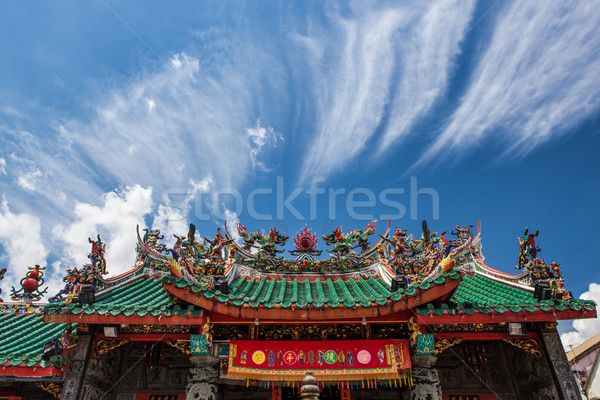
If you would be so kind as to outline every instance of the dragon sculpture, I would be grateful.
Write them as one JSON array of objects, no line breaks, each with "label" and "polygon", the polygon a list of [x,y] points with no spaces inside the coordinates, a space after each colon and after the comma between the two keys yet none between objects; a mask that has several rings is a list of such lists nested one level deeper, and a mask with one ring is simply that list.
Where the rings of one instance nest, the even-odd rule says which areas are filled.
[{"label": "dragon sculpture", "polygon": [[278,250],[278,246],[284,246],[289,238],[287,235],[280,234],[277,228],[275,227],[270,228],[270,233],[266,236],[260,233],[261,232],[248,233],[247,228],[240,223],[236,224],[238,233],[243,239],[244,244],[243,249],[250,251],[251,248],[258,248],[258,252],[259,256],[276,257],[278,253],[281,253],[285,250]]},{"label": "dragon sculpture", "polygon": [[[479,228],[476,236],[471,232],[471,226],[462,228],[457,225],[451,234],[457,237],[449,240],[446,236],[446,230],[439,237],[437,232],[431,232],[425,220],[423,220],[421,226],[423,232],[420,239],[415,240],[412,235],[407,236],[407,230],[397,227],[392,238],[385,235],[380,235],[382,239],[378,247],[379,259],[395,268],[397,274],[406,275],[410,281],[420,281],[429,277],[434,277],[450,270],[457,264],[457,259],[465,254],[470,247],[479,240]],[[388,252],[384,246],[388,246]]]},{"label": "dragon sculpture", "polygon": [[355,231],[353,229],[349,234],[344,235],[341,227],[336,227],[331,233],[321,236],[327,245],[333,245],[333,250],[326,249],[328,252],[336,254],[338,256],[343,256],[349,253],[353,248],[360,247],[363,253],[369,249],[368,236],[372,235],[375,231],[377,221],[373,220],[363,229]]}]

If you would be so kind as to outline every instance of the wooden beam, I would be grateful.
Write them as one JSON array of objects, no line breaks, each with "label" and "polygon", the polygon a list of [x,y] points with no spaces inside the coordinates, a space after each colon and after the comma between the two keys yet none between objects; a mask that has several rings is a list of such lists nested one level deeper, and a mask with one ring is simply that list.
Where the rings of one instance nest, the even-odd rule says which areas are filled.
[{"label": "wooden beam", "polygon": [[423,315],[416,313],[418,323],[427,325],[436,324],[460,324],[483,323],[518,322],[539,322],[572,319],[596,318],[596,310],[581,310],[577,311],[573,310],[555,311],[543,311],[539,310],[535,312],[530,312],[522,311],[517,313],[508,311],[501,313],[494,313],[484,314],[476,312],[469,314],[459,311],[457,315],[447,314],[437,315],[435,314]]},{"label": "wooden beam", "polygon": [[117,315],[112,315],[88,314],[84,313],[80,314],[64,313],[66,314],[44,314],[44,322],[63,323],[74,323],[97,324],[109,325],[120,324],[162,325],[202,325],[203,321],[201,316],[196,317],[189,315],[181,316],[177,314],[169,316],[153,316],[149,315],[143,316],[136,315],[126,316],[121,314]]}]

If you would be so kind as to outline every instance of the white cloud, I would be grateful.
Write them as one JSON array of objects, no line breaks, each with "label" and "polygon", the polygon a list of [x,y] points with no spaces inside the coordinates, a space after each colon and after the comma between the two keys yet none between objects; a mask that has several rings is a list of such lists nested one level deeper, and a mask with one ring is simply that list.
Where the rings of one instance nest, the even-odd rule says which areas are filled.
[{"label": "white cloud", "polygon": [[36,189],[36,184],[37,178],[41,177],[42,175],[41,171],[38,169],[23,174],[17,178],[17,184],[22,188],[27,190],[32,191]]},{"label": "white cloud", "polygon": [[156,105],[154,101],[155,100],[149,99],[148,98],[147,103],[148,111],[151,112],[156,106]]},{"label": "white cloud", "polygon": [[492,135],[505,144],[506,150],[500,157],[516,157],[524,155],[539,145],[564,133],[597,110],[600,103],[600,87],[597,83],[600,66],[600,36],[597,31],[600,21],[600,2],[551,2],[542,0],[510,4],[498,19],[490,41],[479,61],[467,90],[455,112],[441,134],[423,156],[420,163],[468,150]]},{"label": "white cloud", "polygon": [[247,129],[247,133],[253,145],[250,152],[253,166],[264,171],[268,171],[269,170],[264,163],[258,160],[258,158],[264,146],[275,146],[278,142],[283,141],[282,135],[274,131],[273,127],[262,127],[260,119],[257,119],[255,127]]},{"label": "white cloud", "polygon": [[304,46],[308,55],[300,54],[309,61],[314,81],[314,95],[317,99],[317,132],[313,143],[307,150],[301,181],[306,181],[315,175],[327,175],[347,164],[362,151],[384,119],[388,117],[383,135],[378,145],[380,153],[408,133],[409,129],[433,104],[446,89],[451,60],[459,50],[459,43],[464,35],[471,17],[474,2],[450,1],[407,6],[398,4],[395,8],[372,7],[364,3],[349,17],[340,15],[337,10],[328,14],[333,29],[314,29],[304,36],[295,35],[297,43]]},{"label": "white cloud", "polygon": [[224,215],[225,213],[225,220],[227,224],[227,229],[232,239],[239,244],[241,244],[242,240],[241,236],[238,234],[237,227],[238,222],[239,224],[239,219],[237,213],[231,210],[226,209]]},{"label": "white cloud", "polygon": [[36,265],[46,266],[45,265],[48,252],[43,243],[41,237],[41,228],[39,219],[35,216],[23,213],[15,214],[9,208],[7,201],[3,199],[0,209],[0,241],[8,257],[6,278],[2,283],[4,287],[3,296],[6,298],[9,293],[8,289],[12,285],[19,289],[18,282],[24,277],[28,267],[32,267]]},{"label": "white cloud", "polygon": [[54,230],[54,234],[66,242],[64,253],[67,259],[62,263],[68,265],[71,261],[77,266],[89,263],[88,255],[91,247],[88,238],[95,239],[99,232],[102,240],[106,245],[106,257],[109,276],[117,275],[129,270],[133,267],[135,260],[136,241],[135,228],[137,224],[144,226],[144,216],[152,210],[152,189],[137,186],[127,187],[118,192],[111,192],[104,194],[101,205],[97,206],[89,203],[77,203],[74,210],[75,221],[68,225],[57,225]]},{"label": "white cloud", "polygon": [[[600,333],[600,319],[596,318],[592,319],[582,319],[573,321],[573,330],[561,334],[561,338],[564,348],[568,350],[582,343],[586,340]],[[589,300],[593,300],[598,304],[600,304],[600,284],[595,283],[591,283],[588,291],[583,293],[580,297],[580,299]]]},{"label": "white cloud", "polygon": [[5,170],[6,165],[6,161],[5,159],[0,157],[0,175],[6,175],[6,168]]},{"label": "white cloud", "polygon": [[[192,207],[192,202],[195,200],[198,193],[205,194],[215,185],[211,177],[207,177],[199,181],[190,179],[189,184],[189,189],[178,191],[174,191],[166,194],[165,202],[159,205],[152,224],[152,229],[159,229],[165,237],[164,242],[167,246],[171,246],[176,242],[173,234],[184,235],[188,233],[190,217],[189,214]],[[199,207],[203,204],[195,204]]]}]

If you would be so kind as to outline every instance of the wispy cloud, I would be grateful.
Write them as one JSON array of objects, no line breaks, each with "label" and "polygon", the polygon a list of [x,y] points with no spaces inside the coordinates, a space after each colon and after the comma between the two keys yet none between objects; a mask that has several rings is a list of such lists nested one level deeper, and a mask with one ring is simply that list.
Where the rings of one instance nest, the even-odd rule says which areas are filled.
[{"label": "wispy cloud", "polygon": [[541,144],[564,133],[598,110],[600,103],[600,87],[597,82],[600,68],[600,2],[574,2],[530,1],[525,3],[517,2],[510,4],[499,16],[490,41],[483,52],[460,104],[441,133],[420,160],[420,164],[469,149],[492,137],[506,145],[501,158],[522,156]]},{"label": "wispy cloud", "polygon": [[455,2],[429,3],[410,8],[402,5],[386,8],[361,5],[348,16],[333,10],[328,15],[331,26],[315,28],[305,35],[295,35],[296,41],[305,48],[313,77],[313,88],[316,99],[316,135],[312,145],[307,149],[301,181],[307,180],[315,174],[327,175],[347,164],[360,153],[387,117],[384,134],[377,145],[380,153],[408,133],[411,126],[428,111],[447,86],[448,74],[452,59],[459,50],[459,44],[468,26],[473,8],[473,2]]},{"label": "wispy cloud", "polygon": [[[77,266],[88,261],[89,244],[87,240],[98,232],[106,234],[107,254],[111,275],[132,266],[134,259],[135,223],[143,224],[143,215],[156,212],[155,223],[172,235],[188,224],[194,195],[210,184],[212,188],[238,188],[244,184],[246,176],[256,169],[269,167],[264,155],[281,136],[267,124],[261,122],[261,107],[256,107],[257,89],[253,74],[258,66],[248,67],[243,57],[232,56],[217,69],[186,53],[178,53],[170,58],[166,65],[143,71],[130,78],[115,78],[114,82],[97,82],[104,88],[87,99],[87,115],[71,115],[55,110],[26,108],[23,112],[6,114],[0,120],[0,189],[6,193],[6,202],[17,215],[36,215],[40,234],[36,244],[50,250],[52,259],[62,261],[61,267]],[[7,251],[11,264],[26,268],[15,254]],[[179,200],[178,214],[174,215],[173,193]]]}]

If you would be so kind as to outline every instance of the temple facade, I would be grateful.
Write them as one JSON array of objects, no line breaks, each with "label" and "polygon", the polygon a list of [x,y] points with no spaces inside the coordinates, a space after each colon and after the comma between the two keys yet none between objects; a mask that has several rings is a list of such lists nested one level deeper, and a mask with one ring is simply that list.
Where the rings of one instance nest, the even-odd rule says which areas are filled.
[{"label": "temple facade", "polygon": [[19,289],[12,289],[11,302],[1,303],[0,346],[0,399],[179,400],[300,399],[300,389],[307,372],[312,373],[321,399],[504,400],[582,399],[557,331],[557,320],[597,317],[595,302],[574,299],[565,288],[560,265],[538,258],[537,233],[526,231],[519,239],[517,275],[498,271],[488,266],[482,253],[480,228],[456,226],[448,236],[431,231],[424,220],[418,240],[400,228],[378,227],[375,220],[365,227],[345,234],[339,227],[319,239],[307,226],[293,237],[293,251],[281,250],[289,238],[273,227],[268,234],[250,233],[242,224],[209,237],[201,237],[192,224],[187,235],[177,236],[175,245],[168,248],[160,231],[138,229],[137,260],[128,273],[105,279],[107,268],[102,240],[91,240],[90,264],[66,271],[65,288],[42,304],[44,267],[31,266]]}]

